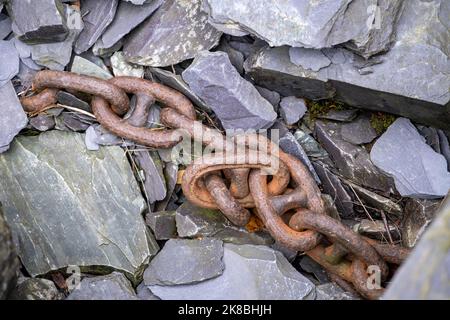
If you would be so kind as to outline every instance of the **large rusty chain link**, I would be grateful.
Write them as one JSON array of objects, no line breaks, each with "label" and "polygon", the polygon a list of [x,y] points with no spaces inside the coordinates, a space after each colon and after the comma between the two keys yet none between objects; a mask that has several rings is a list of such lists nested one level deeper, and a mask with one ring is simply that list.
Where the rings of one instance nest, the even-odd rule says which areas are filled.
[{"label": "large rusty chain link", "polygon": [[[373,284],[367,271],[369,266],[378,269],[380,281],[385,281],[389,274],[388,264],[399,264],[408,256],[409,250],[395,245],[383,244],[360,235],[326,213],[319,189],[307,168],[296,158],[278,149],[278,146],[264,136],[255,134],[226,137],[216,130],[197,122],[194,106],[183,94],[166,86],[143,79],[131,77],[117,77],[107,80],[67,72],[46,70],[37,73],[33,82],[33,90],[40,93],[20,99],[26,112],[35,114],[47,109],[56,103],[58,90],[86,93],[92,95],[91,105],[94,115],[100,124],[114,134],[142,145],[157,148],[170,148],[179,143],[182,137],[174,131],[180,129],[206,146],[215,147],[220,151],[197,158],[186,168],[182,181],[182,190],[189,201],[200,207],[219,209],[234,225],[245,226],[249,221],[252,211],[257,215],[272,236],[279,244],[296,251],[304,252],[345,285],[351,284],[364,297],[370,299],[379,298],[383,291],[381,287]],[[160,115],[162,124],[171,129],[155,130],[144,127],[150,107],[156,100],[164,105]],[[134,94],[136,98],[136,107],[127,119],[121,118],[130,109],[127,93]],[[277,172],[270,175],[266,173],[274,162],[279,164]],[[201,138],[195,135],[195,126],[202,128]]]}]

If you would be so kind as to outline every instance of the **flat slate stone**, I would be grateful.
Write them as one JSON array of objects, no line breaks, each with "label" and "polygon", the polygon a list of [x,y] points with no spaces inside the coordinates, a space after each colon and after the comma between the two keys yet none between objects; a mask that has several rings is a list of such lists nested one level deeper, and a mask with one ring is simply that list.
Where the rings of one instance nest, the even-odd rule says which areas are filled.
[{"label": "flat slate stone", "polygon": [[450,300],[450,276],[449,272],[450,268],[450,253],[449,249],[450,235],[450,197],[447,196],[436,215],[436,217],[415,248],[408,258],[401,266],[395,275],[382,298],[386,300]]},{"label": "flat slate stone", "polygon": [[255,86],[255,87],[263,98],[270,102],[274,107],[276,109],[281,100],[281,97],[279,93],[259,86]]},{"label": "flat slate stone", "polygon": [[13,41],[8,41],[0,40],[0,61],[3,61],[0,65],[0,87],[4,86],[14,77],[19,73],[19,56]]},{"label": "flat slate stone", "polygon": [[294,134],[295,138],[302,147],[308,156],[309,157],[315,159],[322,159],[328,157],[328,154],[312,136],[306,132],[302,130],[296,130]]},{"label": "flat slate stone", "polygon": [[[1,13],[0,14],[0,40],[2,40],[6,38],[12,31],[12,25],[11,27],[12,22],[10,18],[7,16]],[[1,12],[1,8],[0,10]]]},{"label": "flat slate stone", "polygon": [[0,291],[0,299],[4,300],[12,289],[13,289],[16,283],[16,275],[19,269],[19,265],[20,263],[17,257],[12,238],[11,231],[6,223],[2,209],[2,206],[0,202],[0,284],[1,282]]},{"label": "flat slate stone", "polygon": [[371,142],[378,136],[375,130],[372,126],[370,122],[370,118],[364,115],[359,117],[350,123],[346,123],[342,125],[341,130],[342,138],[346,141],[353,144],[357,145],[362,144],[366,144]]},{"label": "flat slate stone", "polygon": [[165,286],[153,285],[148,287],[154,294],[164,300],[249,300],[269,300],[273,299],[290,300],[309,300],[315,298],[315,289],[313,284],[296,270],[292,266],[281,253],[265,246],[225,244],[223,260],[225,264],[225,270],[221,276],[195,284],[172,286]]},{"label": "flat slate stone", "polygon": [[142,174],[139,175],[143,183],[148,200],[150,203],[154,203],[156,201],[162,200],[165,198],[167,191],[166,183],[163,171],[163,164],[157,152],[153,151],[148,152],[146,151],[136,151],[138,152],[133,152],[133,156],[139,169],[142,170]]},{"label": "flat slate stone", "polygon": [[128,2],[120,1],[112,23],[108,26],[101,36],[98,41],[102,48],[111,48],[132,30],[147,18],[160,7],[164,0],[152,0],[145,4],[138,5]]},{"label": "flat slate stone", "polygon": [[358,298],[347,292],[346,292],[337,285],[333,283],[329,283],[325,284],[319,285],[316,288],[316,300],[359,300]]},{"label": "flat slate stone", "polygon": [[67,298],[67,300],[139,300],[130,282],[122,273],[114,272],[107,275],[95,277],[87,277],[82,280],[78,288],[74,289]]},{"label": "flat slate stone", "polygon": [[85,111],[92,112],[90,105],[86,101],[82,100],[70,93],[60,90],[57,94],[57,102],[63,105],[69,106],[80,109]]},{"label": "flat slate stone", "polygon": [[218,28],[229,34],[241,36],[250,33],[266,41],[273,47],[287,45],[294,47],[317,48],[327,48],[339,44],[345,44],[362,55],[369,56],[388,49],[394,35],[394,27],[398,17],[402,10],[402,1],[393,1],[385,0],[381,1],[369,0],[354,1],[348,0],[329,0],[317,2],[312,2],[305,0],[296,1],[256,0],[245,0],[237,2],[232,0],[204,0],[204,9],[210,16],[210,21]]},{"label": "flat slate stone", "polygon": [[405,197],[418,198],[439,198],[445,196],[448,192],[450,188],[450,172],[447,171],[447,164],[446,159],[442,155],[435,152],[425,141],[424,137],[421,136],[409,119],[399,117],[376,142],[373,146],[370,155],[373,162],[377,167],[393,177],[396,188],[400,194]]},{"label": "flat slate stone", "polygon": [[303,99],[292,96],[288,97],[285,97],[281,100],[280,105],[280,113],[287,125],[292,125],[298,122],[305,114],[307,110],[306,103]]},{"label": "flat slate stone", "polygon": [[9,14],[13,21],[13,30],[19,39],[29,44],[38,43],[58,42],[65,40],[68,34],[68,30],[64,20],[64,8],[62,2],[58,0],[26,1],[18,0],[10,0],[7,8]]},{"label": "flat slate stone", "polygon": [[6,219],[11,228],[15,244],[22,262],[29,273],[33,277],[72,265],[81,266],[85,272],[105,272],[110,269],[121,270],[134,279],[142,273],[143,267],[157,251],[158,247],[152,235],[148,232],[141,214],[146,205],[133,175],[124,151],[118,147],[105,147],[95,152],[90,152],[85,149],[83,135],[53,130],[36,136],[18,137],[11,146],[10,150],[0,156],[0,178],[3,182],[0,187],[0,200],[3,204]]},{"label": "flat slate stone", "polygon": [[40,114],[35,117],[31,118],[30,117],[29,123],[31,126],[39,131],[44,132],[54,128],[55,126],[55,120],[53,116],[42,114]]},{"label": "flat slate stone", "polygon": [[60,292],[52,281],[46,279],[34,278],[28,278],[19,283],[15,289],[11,293],[8,299],[13,300],[60,300],[64,299],[64,294]]},{"label": "flat slate stone", "polygon": [[105,70],[101,67],[94,63],[80,56],[75,56],[73,60],[71,68],[71,72],[74,72],[79,74],[91,76],[107,80],[113,77],[109,72]]},{"label": "flat slate stone", "polygon": [[359,185],[375,189],[380,191],[389,192],[393,189],[393,183],[390,177],[383,174],[371,161],[369,154],[366,149],[360,146],[354,145],[344,140],[341,133],[342,123],[327,122],[320,120],[316,121],[315,134],[321,144],[329,154],[335,165],[338,169],[341,175]]},{"label": "flat slate stone", "polygon": [[222,260],[223,254],[223,241],[211,238],[205,238],[198,240],[172,239],[167,241],[161,251],[152,260],[144,273],[144,282],[146,286],[155,285],[170,286],[195,283],[220,276],[223,272],[225,266]]},{"label": "flat slate stone", "polygon": [[27,125],[28,121],[27,117],[18,98],[11,81],[8,81],[7,83],[0,87],[0,108],[2,115],[0,118],[0,153],[4,152],[9,149],[9,145],[16,135]]},{"label": "flat slate stone", "polygon": [[241,77],[231,63],[226,53],[222,52],[215,52],[201,51],[197,56],[189,67],[182,74],[183,79],[187,82],[190,87],[214,112],[221,122],[224,129],[259,129],[271,127],[277,116],[271,104],[261,96],[254,86],[249,82]]},{"label": "flat slate stone", "polygon": [[78,54],[82,53],[90,49],[104,32],[106,28],[110,25],[114,18],[119,1],[117,0],[106,1],[90,0],[81,0],[81,12],[84,23],[84,28],[76,41],[74,51]]},{"label": "flat slate stone", "polygon": [[205,13],[201,11],[201,0],[194,0],[190,1],[180,0],[167,0],[154,14],[131,33],[124,45],[124,52],[127,60],[134,63],[144,65],[156,67],[162,67],[177,64],[185,60],[195,57],[197,53],[203,50],[209,50],[218,44],[220,37],[222,33],[217,30],[208,24],[208,17]]},{"label": "flat slate stone", "polygon": [[[325,99],[335,96],[335,100],[354,107],[391,113],[412,119],[417,122],[450,131],[450,114],[447,109],[450,102],[450,63],[448,47],[449,38],[447,19],[440,18],[448,15],[449,10],[447,1],[443,0],[428,1],[413,0],[404,2],[404,9],[398,21],[396,29],[396,41],[391,49],[383,55],[377,55],[367,60],[343,48],[322,49],[321,52],[329,58],[332,63],[316,72],[290,62],[289,47],[264,48],[249,57],[244,64],[247,74],[253,78],[257,84],[279,92],[286,96],[292,95],[314,100]],[[383,1],[386,5],[390,1]]]},{"label": "flat slate stone", "polygon": [[124,57],[123,52],[119,51],[117,51],[112,55],[110,59],[112,68],[113,70],[114,76],[129,76],[134,77],[143,78],[144,74],[144,68],[141,66],[131,64],[126,61]]},{"label": "flat slate stone", "polygon": [[176,238],[177,234],[177,231],[175,217],[175,211],[159,211],[157,212],[150,212],[146,214],[146,222],[148,226],[152,229],[154,235],[157,240],[167,240],[172,238]]}]

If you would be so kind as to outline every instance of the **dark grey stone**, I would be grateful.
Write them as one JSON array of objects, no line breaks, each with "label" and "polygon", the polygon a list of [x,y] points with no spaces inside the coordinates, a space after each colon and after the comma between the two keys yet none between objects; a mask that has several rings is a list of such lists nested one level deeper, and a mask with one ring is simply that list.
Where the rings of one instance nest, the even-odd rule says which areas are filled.
[{"label": "dark grey stone", "polygon": [[30,118],[29,122],[32,127],[42,132],[44,132],[54,128],[55,126],[55,122],[54,117],[49,115],[44,114],[40,114],[35,117],[31,118]]},{"label": "dark grey stone", "polygon": [[65,40],[68,34],[68,29],[65,24],[64,13],[64,8],[62,2],[58,0],[26,1],[18,0],[10,0],[7,7],[9,14],[13,21],[13,31],[19,39],[29,44],[40,43],[58,42]]},{"label": "dark grey stone", "polygon": [[345,110],[332,110],[323,115],[319,115],[318,117],[324,119],[333,120],[335,121],[348,122],[352,121],[357,117],[358,111],[357,109],[347,109]]},{"label": "dark grey stone", "polygon": [[432,147],[435,152],[440,153],[441,153],[440,142],[438,133],[438,129],[431,127],[422,126],[418,125],[419,126],[416,126],[419,132],[425,139],[426,143]]},{"label": "dark grey stone", "polygon": [[17,137],[9,151],[0,155],[0,178],[3,182],[0,186],[0,200],[3,204],[6,219],[11,228],[15,244],[22,262],[28,272],[33,277],[72,265],[83,267],[85,271],[102,272],[113,269],[124,271],[134,280],[143,271],[143,267],[158,250],[156,242],[147,229],[141,214],[145,207],[145,203],[134,177],[124,151],[118,147],[105,147],[96,152],[90,152],[85,149],[82,134],[63,132],[52,130],[36,136]]},{"label": "dark grey stone", "polygon": [[226,242],[238,244],[248,244],[265,245],[272,244],[273,240],[267,232],[258,232],[250,233],[244,229],[237,228],[231,224],[219,210],[201,208],[200,209],[187,201],[177,208],[175,216],[178,236],[185,238],[212,237],[220,239]]},{"label": "dark grey stone", "polygon": [[91,124],[87,123],[86,123],[80,119],[76,113],[68,112],[63,112],[60,117],[56,119],[62,118],[62,121],[63,127],[61,128],[56,127],[56,129],[64,130],[67,128],[72,131],[77,132],[84,132],[88,129]]},{"label": "dark grey stone", "polygon": [[270,103],[274,106],[275,110],[280,102],[281,98],[279,93],[259,86],[255,86],[255,87],[263,98],[270,102]]},{"label": "dark grey stone", "polygon": [[12,22],[10,18],[7,16],[1,13],[0,14],[0,40],[2,40],[6,38],[12,31],[11,26]]},{"label": "dark grey stone", "polygon": [[177,64],[185,60],[195,57],[197,53],[203,50],[208,50],[217,45],[222,33],[213,28],[207,21],[208,19],[207,15],[201,11],[201,0],[186,1],[184,0],[167,0],[154,14],[131,33],[124,45],[124,52],[127,60],[134,63],[144,65],[156,67],[162,67]]},{"label": "dark grey stone", "polygon": [[139,177],[142,182],[144,186],[144,192],[147,196],[147,200],[151,203],[164,199],[166,195],[167,191],[165,179],[163,171],[162,163],[157,152],[153,151],[137,151],[132,153],[139,171]]},{"label": "dark grey stone", "polygon": [[325,122],[320,120],[316,122],[315,130],[315,134],[318,140],[329,154],[339,171],[341,175],[359,185],[382,191],[388,192],[393,189],[393,183],[390,178],[382,173],[371,161],[368,153],[364,147],[354,145],[343,140],[341,132],[342,124],[330,122]]},{"label": "dark grey stone", "polygon": [[16,283],[16,275],[18,271],[19,267],[19,261],[17,257],[12,238],[11,232],[5,220],[2,209],[2,205],[0,202],[0,299],[4,300],[12,289],[13,289]]},{"label": "dark grey stone", "polygon": [[17,96],[11,81],[7,81],[4,85],[0,87],[0,100],[2,104],[2,115],[0,118],[0,153],[4,152],[9,149],[9,145],[16,135],[27,125],[28,121],[27,117]]},{"label": "dark grey stone", "polygon": [[144,282],[141,282],[136,289],[137,295],[137,297],[141,300],[160,300],[158,297],[153,294],[147,286],[145,286]]},{"label": "dark grey stone", "polygon": [[449,284],[450,278],[449,272],[450,268],[450,253],[448,245],[450,241],[450,197],[447,196],[436,215],[436,217],[415,248],[406,261],[396,273],[382,298],[388,300],[394,299],[411,300],[450,300],[450,288]]},{"label": "dark grey stone", "polygon": [[446,158],[447,162],[447,166],[449,173],[450,171],[450,141],[446,134],[441,130],[438,130],[439,143],[440,147],[440,151],[442,155]]},{"label": "dark grey stone", "polygon": [[231,63],[226,53],[220,52],[213,52],[203,51],[197,55],[192,64],[182,74],[183,79],[187,82],[191,89],[209,105],[221,122],[224,129],[260,129],[270,127],[273,123],[277,116],[271,104],[261,96],[254,86],[249,82],[241,77]]},{"label": "dark grey stone", "polygon": [[401,224],[402,238],[402,242],[404,246],[411,248],[415,246],[417,242],[423,234],[428,226],[433,221],[442,201],[436,200],[430,200],[408,199],[405,206],[404,215]]},{"label": "dark grey stone", "polygon": [[82,100],[70,93],[60,90],[57,94],[57,100],[60,104],[73,107],[79,109],[89,112],[92,112],[90,105],[86,102]]},{"label": "dark grey stone", "polygon": [[305,114],[307,110],[306,103],[303,99],[292,96],[286,97],[281,100],[280,105],[280,113],[285,122],[289,125],[292,125],[298,122]]},{"label": "dark grey stone", "polygon": [[316,262],[306,255],[305,255],[300,258],[299,265],[303,271],[304,271],[313,275],[315,279],[314,281],[319,283],[328,283],[330,280],[328,276],[326,271]]},{"label": "dark grey stone", "polygon": [[376,166],[394,178],[396,188],[402,196],[416,198],[439,198],[445,196],[448,192],[450,188],[450,172],[447,171],[447,162],[443,155],[437,153],[426,143],[424,138],[419,133],[410,120],[403,118],[398,118],[376,142],[373,146],[370,155],[371,159]]},{"label": "dark grey stone", "polygon": [[150,286],[156,285],[169,286],[191,284],[220,276],[223,273],[225,266],[222,260],[223,254],[223,241],[211,238],[204,238],[199,240],[177,239],[171,239],[167,241],[161,251],[152,260],[144,273],[144,281],[145,285]]},{"label": "dark grey stone", "polygon": [[[172,197],[177,183],[178,177],[178,164],[171,161],[171,158],[169,162],[165,162],[164,170],[163,170],[166,183],[166,190],[167,188],[166,196],[164,199],[156,203],[155,209],[158,211],[166,210],[168,204]],[[160,156],[161,160],[165,161],[161,156],[160,150],[157,151]]]},{"label": "dark grey stone", "polygon": [[12,41],[8,41],[0,40],[0,61],[3,61],[0,65],[0,88],[6,85],[11,79],[15,77],[18,72],[19,74],[19,56],[17,51]]},{"label": "dark grey stone", "polygon": [[139,5],[123,1],[120,1],[112,23],[109,25],[98,40],[102,48],[111,48],[132,30],[152,14],[156,10],[160,7],[164,0],[152,0],[145,4]]},{"label": "dark grey stone", "polygon": [[64,299],[64,294],[58,291],[55,285],[52,281],[46,279],[34,278],[28,278],[19,283],[15,289],[11,293],[8,299],[13,300],[60,300]]},{"label": "dark grey stone", "polygon": [[316,300],[359,300],[359,298],[355,297],[355,296],[348,292],[346,292],[337,285],[333,283],[328,283],[326,284],[322,284],[317,286],[316,289]]},{"label": "dark grey stone", "polygon": [[129,280],[121,273],[117,272],[114,272],[105,276],[87,277],[83,279],[78,287],[72,291],[66,300],[139,300]]},{"label": "dark grey stone", "polygon": [[328,154],[313,137],[309,134],[302,130],[296,130],[294,134],[295,138],[302,147],[308,156],[308,157],[316,159],[320,159],[327,158]]},{"label": "dark grey stone", "polygon": [[75,56],[72,63],[70,71],[76,73],[95,77],[107,80],[108,79],[112,78],[112,77],[111,73],[110,73],[103,68],[92,62],[80,56]]},{"label": "dark grey stone", "polygon": [[376,130],[372,127],[369,116],[364,115],[359,117],[350,123],[346,123],[342,125],[341,130],[342,138],[346,141],[353,144],[357,145],[362,144],[366,144],[372,142],[377,136]]},{"label": "dark grey stone", "polygon": [[166,85],[179,91],[185,95],[197,106],[201,109],[208,112],[212,110],[186,83],[181,76],[165,70],[158,68],[149,67],[148,70],[150,73],[146,75],[146,78],[151,79],[154,77],[162,83]]},{"label": "dark grey stone", "polygon": [[319,162],[314,162],[313,164],[316,171],[321,181],[324,192],[330,195],[334,201],[342,217],[347,218],[354,216],[353,198],[350,193],[339,178],[328,169],[323,163]]},{"label": "dark grey stone", "polygon": [[118,0],[105,1],[91,0],[81,0],[81,12],[84,23],[84,28],[76,41],[74,51],[78,54],[82,53],[90,49],[100,37],[113,20],[118,6]]},{"label": "dark grey stone", "polygon": [[216,49],[217,51],[221,51],[227,53],[230,61],[231,63],[241,75],[244,73],[243,65],[244,63],[244,55],[239,51],[230,46],[228,42],[223,38],[219,45]]},{"label": "dark grey stone", "polygon": [[175,217],[175,211],[158,211],[156,212],[150,212],[146,214],[146,222],[148,226],[152,229],[154,235],[157,240],[167,240],[172,238],[176,238],[177,234],[177,231]]},{"label": "dark grey stone", "polygon": [[358,224],[354,226],[354,230],[363,235],[383,241],[387,241],[389,238],[388,233],[390,233],[392,238],[396,240],[400,238],[400,234],[399,229],[395,225],[388,223],[387,229],[383,221],[379,220],[362,219]]},{"label": "dark grey stone", "polygon": [[154,285],[149,287],[152,292],[163,300],[170,300],[174,299],[185,300],[266,300],[274,299],[289,300],[305,300],[314,299],[315,295],[314,285],[302,275],[296,271],[281,253],[265,246],[225,244],[223,260],[225,264],[225,270],[221,276],[195,284],[172,286],[162,286]]},{"label": "dark grey stone", "polygon": [[450,114],[449,110],[450,92],[450,73],[449,52],[447,46],[449,34],[447,26],[441,16],[448,14],[448,6],[445,0],[426,1],[413,0],[404,2],[404,10],[397,24],[397,39],[390,51],[383,55],[378,55],[366,60],[343,48],[323,49],[322,52],[332,61],[331,65],[315,72],[293,64],[289,59],[289,47],[264,48],[249,58],[244,64],[246,71],[258,84],[286,95],[294,95],[314,100],[329,98],[335,95],[335,100],[351,106],[390,113],[410,118],[416,122],[448,130],[450,129]]},{"label": "dark grey stone", "polygon": [[287,1],[283,2],[259,0],[246,0],[238,2],[230,0],[205,0],[204,5],[204,10],[209,13],[211,22],[226,33],[237,35],[249,33],[267,41],[272,47],[287,45],[294,47],[319,48],[327,48],[339,44],[347,43],[354,50],[368,56],[389,49],[394,33],[394,26],[398,16],[402,11],[402,1],[393,1],[385,0],[381,1],[369,0],[354,1],[346,0],[331,0],[319,2],[299,1]]}]

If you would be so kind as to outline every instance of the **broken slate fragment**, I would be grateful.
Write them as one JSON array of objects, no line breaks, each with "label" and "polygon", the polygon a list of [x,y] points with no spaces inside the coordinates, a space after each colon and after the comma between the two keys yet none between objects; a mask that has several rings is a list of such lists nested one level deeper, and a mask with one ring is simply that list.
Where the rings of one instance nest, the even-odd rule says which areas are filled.
[{"label": "broken slate fragment", "polygon": [[321,115],[318,115],[318,118],[331,120],[335,121],[346,122],[350,122],[354,120],[357,116],[358,114],[358,110],[356,109],[346,109],[344,110],[331,110],[325,114]]},{"label": "broken slate fragment", "polygon": [[156,201],[162,200],[165,198],[167,190],[166,185],[165,178],[163,173],[162,162],[157,152],[153,151],[139,151],[133,152],[133,156],[139,169],[139,176],[144,186],[146,197],[147,195],[149,203],[153,203]]},{"label": "broken slate fragment", "polygon": [[64,294],[58,291],[55,285],[52,281],[46,279],[34,278],[28,278],[19,283],[15,289],[11,293],[8,299],[13,300],[60,300],[64,299]]},{"label": "broken slate fragment", "polygon": [[124,57],[123,52],[117,51],[112,55],[110,59],[113,72],[115,76],[128,76],[142,78],[144,75],[144,68],[141,66],[133,65],[127,62]]},{"label": "broken slate fragment", "polygon": [[257,86],[254,87],[258,90],[258,91],[262,97],[268,101],[274,106],[275,110],[280,102],[281,98],[279,93],[274,91],[272,91],[263,87]]},{"label": "broken slate fragment", "polygon": [[5,300],[10,291],[13,289],[16,284],[17,276],[16,276],[19,270],[19,265],[20,263],[15,250],[13,241],[10,229],[5,220],[1,202],[0,203],[0,284],[1,282],[0,291],[0,299]]},{"label": "broken slate fragment", "polygon": [[81,0],[81,12],[84,24],[84,28],[76,41],[74,50],[77,54],[81,54],[91,48],[110,24],[113,20],[118,4],[118,0],[103,1],[93,0]]},{"label": "broken slate fragment", "polygon": [[313,137],[309,134],[302,130],[296,130],[294,134],[295,139],[296,139],[305,151],[308,156],[309,157],[317,159],[322,159],[328,157],[328,154]]},{"label": "broken slate fragment", "polygon": [[0,40],[0,61],[3,61],[0,65],[0,87],[2,87],[19,73],[19,56],[13,41],[8,41]]},{"label": "broken slate fragment", "polygon": [[87,277],[82,280],[79,287],[75,288],[67,298],[67,300],[138,300],[135,292],[129,280],[121,273],[117,272],[112,273],[104,276]]},{"label": "broken slate fragment", "polygon": [[2,40],[6,38],[11,32],[12,31],[11,26],[11,19],[7,16],[1,13],[0,14],[0,40]]},{"label": "broken slate fragment", "polygon": [[13,21],[13,30],[19,39],[28,44],[59,42],[65,40],[68,34],[68,29],[65,24],[64,13],[64,8],[62,2],[58,0],[25,1],[19,0],[10,0],[7,8],[9,14]]},{"label": "broken slate fragment", "polygon": [[369,116],[362,115],[350,123],[346,123],[342,125],[341,130],[342,138],[346,141],[355,145],[366,144],[372,142],[377,136],[376,130],[372,127]]},{"label": "broken slate fragment", "polygon": [[223,241],[212,238],[198,239],[200,240],[172,239],[167,241],[162,249],[152,260],[144,273],[144,282],[146,286],[154,285],[171,286],[176,285],[196,283],[219,276],[223,273],[225,266],[222,260],[223,254]]},{"label": "broken slate fragment", "polygon": [[214,112],[221,122],[224,129],[259,129],[271,127],[277,116],[271,104],[261,96],[254,86],[249,82],[241,77],[231,63],[226,53],[222,52],[215,52],[201,51],[197,56],[189,67],[182,74],[183,79],[188,83],[190,87]]},{"label": "broken slate fragment", "polygon": [[442,201],[435,200],[407,199],[404,211],[404,216],[401,223],[402,239],[403,245],[409,248],[414,247],[428,226],[433,220]]},{"label": "broken slate fragment", "polygon": [[[124,271],[134,282],[158,248],[156,242],[146,227],[141,214],[145,207],[145,203],[124,152],[120,147],[104,147],[96,152],[89,152],[85,148],[82,134],[52,130],[36,136],[21,136],[15,139],[9,151],[0,155],[0,200],[3,204],[5,217],[11,229],[19,256],[29,274],[34,277],[45,274],[52,270],[63,269],[70,265],[80,266],[87,272],[106,272],[112,269]],[[41,188],[44,184],[52,188]]]},{"label": "broken slate fragment", "polygon": [[244,55],[239,51],[230,46],[228,42],[223,38],[219,45],[216,49],[217,51],[221,51],[227,53],[231,63],[241,75],[244,73],[243,65],[244,63]]},{"label": "broken slate fragment", "polygon": [[89,112],[92,112],[90,105],[86,102],[80,99],[72,94],[65,91],[60,90],[57,94],[57,100],[60,104],[73,107],[79,109]]},{"label": "broken slate fragment", "polygon": [[373,146],[370,155],[373,162],[376,166],[394,178],[396,188],[401,195],[405,197],[418,198],[439,198],[445,196],[448,192],[450,188],[450,172],[447,171],[447,163],[445,159],[442,155],[437,153],[425,142],[425,138],[421,136],[409,119],[403,118],[398,118],[376,142]]},{"label": "broken slate fragment", "polygon": [[316,300],[359,300],[359,299],[350,293],[346,292],[337,285],[333,283],[328,283],[326,284],[322,284],[317,286],[316,289]]},{"label": "broken slate fragment", "polygon": [[153,294],[147,286],[145,286],[144,282],[142,282],[136,287],[137,297],[141,300],[160,300],[158,297]]},{"label": "broken slate fragment", "polygon": [[112,23],[108,26],[97,42],[102,48],[111,48],[117,44],[121,39],[153,13],[157,9],[161,6],[164,0],[153,0],[146,4],[138,5],[123,1],[120,1]]},{"label": "broken slate fragment", "polygon": [[203,50],[209,50],[218,44],[220,37],[222,33],[217,30],[208,24],[208,15],[201,11],[201,0],[194,0],[190,1],[180,0],[167,0],[152,16],[145,21],[129,35],[127,40],[124,45],[124,51],[127,61],[142,65],[158,67],[170,66],[195,57],[197,53]]},{"label": "broken slate fragment", "polygon": [[108,79],[112,78],[112,75],[101,67],[94,63],[80,56],[75,56],[73,60],[71,68],[71,72],[77,73],[79,74],[91,76],[107,80]]},{"label": "broken slate fragment", "polygon": [[177,231],[175,217],[175,211],[159,211],[157,212],[150,212],[146,214],[146,223],[152,230],[154,235],[157,240],[166,240],[177,237]]},{"label": "broken slate fragment", "polygon": [[305,300],[314,299],[315,295],[314,285],[306,278],[292,267],[286,258],[279,252],[265,246],[224,244],[224,253],[223,260],[226,265],[222,275],[199,283],[186,285],[166,286],[153,285],[148,287],[154,294],[164,300],[253,300],[270,300],[274,299],[289,300]]},{"label": "broken slate fragment", "polygon": [[288,97],[285,97],[281,100],[280,105],[280,113],[286,124],[291,125],[296,123],[303,117],[307,110],[306,104],[303,99],[292,96]]},{"label": "broken slate fragment", "polygon": [[35,117],[29,119],[29,122],[32,127],[39,131],[44,132],[54,128],[55,126],[55,122],[54,117],[49,115],[44,114],[40,114]]},{"label": "broken slate fragment", "polygon": [[9,81],[0,88],[0,108],[2,115],[0,118],[0,153],[4,152],[9,149],[9,145],[14,138],[28,123],[27,117],[17,96],[11,81]]},{"label": "broken slate fragment", "polygon": [[319,50],[304,48],[297,48],[293,47],[289,49],[289,55],[291,62],[298,66],[314,71],[319,71],[319,70],[328,66],[331,64],[331,60],[324,54]]}]

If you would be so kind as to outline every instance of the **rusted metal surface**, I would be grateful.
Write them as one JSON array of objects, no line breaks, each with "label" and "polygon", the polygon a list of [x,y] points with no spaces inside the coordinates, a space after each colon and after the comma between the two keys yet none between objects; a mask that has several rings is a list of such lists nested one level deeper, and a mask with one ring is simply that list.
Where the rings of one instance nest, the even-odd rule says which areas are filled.
[{"label": "rusted metal surface", "polygon": [[[185,169],[181,183],[183,192],[188,200],[199,207],[215,209],[219,208],[233,224],[248,227],[250,221],[260,220],[275,240],[284,247],[304,252],[321,265],[336,281],[349,290],[351,286],[366,299],[378,299],[384,290],[369,284],[372,279],[367,270],[369,266],[379,268],[382,283],[389,275],[388,263],[399,264],[408,256],[409,250],[401,247],[382,243],[359,235],[337,220],[326,215],[320,191],[314,179],[305,165],[295,157],[280,150],[276,144],[262,135],[246,134],[226,137],[220,132],[197,121],[194,106],[184,95],[170,88],[144,79],[129,77],[118,77],[106,80],[59,71],[42,71],[36,74],[32,88],[41,92],[34,96],[22,98],[22,103],[26,111],[33,113],[40,111],[55,103],[58,90],[75,91],[92,95],[91,103],[93,112],[100,124],[116,135],[149,147],[166,148],[174,146],[184,137],[196,140],[215,153],[203,154]],[[161,130],[146,129],[145,125],[150,107],[156,101],[164,104],[160,116],[162,124],[168,127]],[[120,118],[130,109],[127,93],[136,95],[136,107],[127,119]],[[249,212],[252,207],[257,218]]]}]

